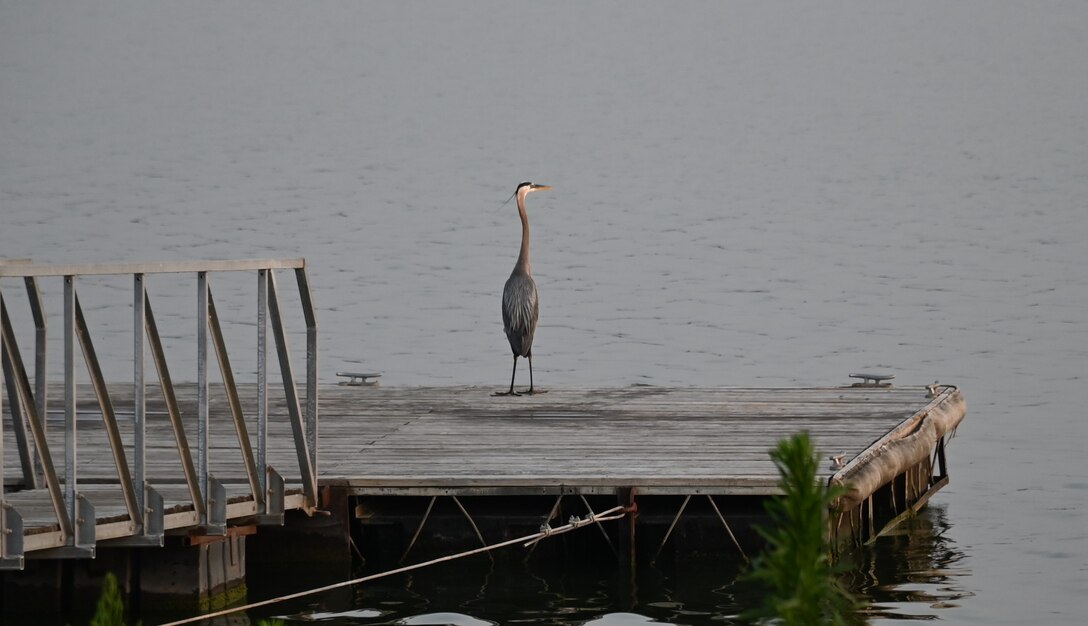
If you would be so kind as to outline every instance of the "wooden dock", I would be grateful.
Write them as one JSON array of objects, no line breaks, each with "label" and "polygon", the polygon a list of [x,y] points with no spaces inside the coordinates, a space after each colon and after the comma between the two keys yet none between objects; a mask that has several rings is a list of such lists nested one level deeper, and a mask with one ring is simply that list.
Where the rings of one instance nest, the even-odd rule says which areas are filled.
[{"label": "wooden dock", "polygon": [[947,402],[955,391],[950,389],[933,399],[925,388],[719,389],[684,389],[636,386],[600,389],[553,389],[533,396],[493,397],[489,388],[324,388],[321,395],[320,484],[347,488],[354,494],[602,494],[632,487],[642,494],[772,495],[778,493],[778,474],[767,453],[780,439],[802,430],[810,432],[818,448],[828,457],[823,479],[835,473],[829,457],[838,454],[851,461],[901,425],[933,405]]},{"label": "wooden dock", "polygon": [[[626,490],[643,496],[696,494],[764,496],[778,494],[778,474],[767,453],[777,441],[799,431],[808,431],[826,461],[820,478],[826,480],[853,466],[879,464],[880,450],[918,430],[925,417],[939,410],[952,414],[952,427],[964,416],[963,397],[956,388],[894,387],[735,389],[684,389],[637,386],[621,388],[553,389],[530,396],[496,398],[489,387],[380,387],[324,386],[320,388],[319,486],[359,496],[618,494]],[[96,508],[99,541],[124,537],[134,530],[122,504],[105,432],[92,426],[100,417],[91,393],[81,393],[80,490]],[[176,446],[161,398],[149,390],[147,396],[147,481],[164,496],[170,529],[195,527],[191,498],[180,480]],[[228,489],[228,523],[249,523],[256,513],[223,389],[211,386],[211,472]],[[6,501],[23,515],[26,551],[56,547],[63,539],[44,490],[9,492]],[[289,491],[288,508],[302,507],[295,450],[285,443],[269,449],[270,464],[282,474]],[[191,415],[196,403],[196,386],[182,385],[176,390],[183,415]],[[290,426],[283,420],[270,422],[270,442],[289,442]],[[110,394],[118,408],[131,401],[131,386],[117,385]],[[240,385],[239,395],[249,415],[257,393],[253,385]],[[5,476],[18,476],[18,457],[8,454]],[[60,428],[51,429],[52,449],[63,449]],[[270,414],[281,413],[282,395],[270,397]],[[128,440],[132,429],[124,428],[121,435]],[[841,468],[830,457],[841,457]]]}]

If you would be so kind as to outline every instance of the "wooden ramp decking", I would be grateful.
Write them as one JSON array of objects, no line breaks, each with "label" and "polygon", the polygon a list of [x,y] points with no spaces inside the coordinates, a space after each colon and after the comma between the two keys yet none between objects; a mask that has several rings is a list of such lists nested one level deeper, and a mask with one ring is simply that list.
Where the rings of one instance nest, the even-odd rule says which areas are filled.
[{"label": "wooden ramp decking", "polygon": [[[641,495],[769,495],[778,493],[778,474],[767,453],[779,439],[808,430],[824,458],[822,479],[880,462],[882,449],[919,431],[926,416],[936,412],[951,414],[953,428],[966,411],[959,389],[949,386],[740,389],[685,389],[636,386],[621,388],[552,389],[531,396],[497,397],[489,387],[399,387],[324,386],[320,388],[319,485],[359,495],[497,495],[608,494],[631,489]],[[92,394],[81,389],[79,411],[79,491],[95,508],[97,541],[120,541],[136,532],[122,505],[111,453]],[[147,481],[164,497],[167,530],[193,530],[197,524],[160,394],[148,388]],[[255,509],[225,394],[214,384],[210,395],[210,472],[225,485],[228,501],[227,524],[252,523]],[[11,444],[5,457],[8,507],[22,514],[25,552],[62,546],[64,541],[45,490],[18,491],[19,459]],[[300,474],[287,420],[273,417],[269,425],[269,462],[283,477],[287,486],[286,508],[301,508]],[[117,385],[110,390],[126,442],[131,442],[131,423],[123,417],[132,396],[131,385]],[[187,428],[195,429],[196,386],[179,384],[176,391]],[[253,385],[239,386],[247,422],[255,412],[256,391]],[[63,428],[49,428],[50,449],[63,452]],[[271,396],[270,416],[284,415],[282,397]],[[10,415],[5,409],[5,440],[11,443]],[[841,455],[846,467],[836,469],[828,457]],[[52,411],[47,422],[60,420]]]}]

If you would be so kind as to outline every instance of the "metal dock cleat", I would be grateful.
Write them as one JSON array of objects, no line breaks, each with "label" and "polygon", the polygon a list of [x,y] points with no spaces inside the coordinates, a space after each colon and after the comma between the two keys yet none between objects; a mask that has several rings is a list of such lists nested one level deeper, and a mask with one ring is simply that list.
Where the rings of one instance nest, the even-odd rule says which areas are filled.
[{"label": "metal dock cleat", "polygon": [[895,374],[860,373],[850,373],[848,377],[862,380],[862,382],[854,383],[851,386],[858,387],[892,387],[889,381],[895,378]]},{"label": "metal dock cleat", "polygon": [[373,386],[378,384],[378,379],[383,375],[380,373],[368,373],[346,372],[337,372],[336,376],[348,378],[346,381],[339,381],[338,384],[342,386]]}]

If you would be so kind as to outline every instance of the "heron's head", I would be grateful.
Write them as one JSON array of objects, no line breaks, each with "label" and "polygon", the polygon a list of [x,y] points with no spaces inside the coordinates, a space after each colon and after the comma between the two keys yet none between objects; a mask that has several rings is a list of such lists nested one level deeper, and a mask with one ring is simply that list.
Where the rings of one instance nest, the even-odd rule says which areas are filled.
[{"label": "heron's head", "polygon": [[521,204],[527,194],[534,191],[551,189],[551,186],[547,185],[537,184],[528,181],[519,184],[515,191],[503,204],[504,206],[512,199],[516,196]]},{"label": "heron's head", "polygon": [[547,185],[533,183],[528,181],[520,184],[517,189],[517,192],[529,193],[535,191],[551,189],[551,186]]}]

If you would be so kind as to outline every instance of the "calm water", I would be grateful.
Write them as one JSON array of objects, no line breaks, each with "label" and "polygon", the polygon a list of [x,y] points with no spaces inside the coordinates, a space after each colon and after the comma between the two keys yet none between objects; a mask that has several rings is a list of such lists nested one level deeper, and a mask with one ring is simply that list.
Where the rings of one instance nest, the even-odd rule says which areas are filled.
[{"label": "calm water", "polygon": [[[1086,3],[684,3],[274,3],[0,2],[0,256],[54,262],[305,256],[319,307],[325,381],[338,369],[381,369],[384,384],[507,384],[509,358],[499,314],[499,293],[517,253],[517,212],[503,201],[523,179],[556,186],[530,197],[534,268],[544,304],[534,352],[538,385],[835,385],[857,368],[891,370],[904,385],[951,381],[965,390],[971,413],[950,447],[952,483],[913,529],[878,546],[859,584],[878,605],[873,623],[930,617],[954,624],[1080,623],[1088,590],[1088,477],[1085,379],[1088,367],[1088,9]],[[362,591],[352,600],[315,608],[340,623],[512,622],[522,610],[528,623],[715,623],[740,609],[729,577],[668,576],[642,582],[636,602],[614,590],[607,575],[488,581],[485,572],[457,586],[438,574]],[[108,281],[88,282],[81,294],[112,375],[128,376],[128,319],[103,307],[129,287]],[[174,327],[174,378],[195,378],[186,338],[191,300],[163,278],[150,286],[167,327]],[[246,312],[255,280],[213,282],[235,342],[252,342]]]}]

